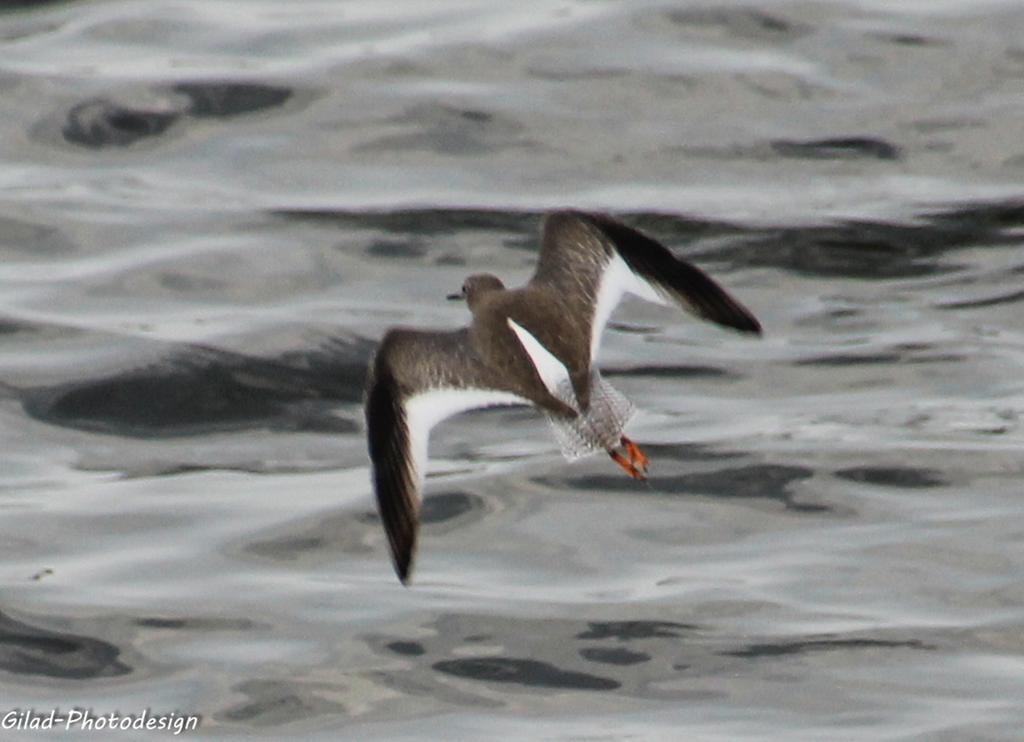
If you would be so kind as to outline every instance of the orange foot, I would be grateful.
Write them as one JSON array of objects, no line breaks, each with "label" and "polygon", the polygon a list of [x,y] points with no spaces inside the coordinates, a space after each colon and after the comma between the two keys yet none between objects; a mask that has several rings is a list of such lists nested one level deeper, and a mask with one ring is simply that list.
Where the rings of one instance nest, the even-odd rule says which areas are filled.
[{"label": "orange foot", "polygon": [[648,459],[636,445],[636,444],[623,435],[620,439],[620,447],[607,450],[610,456],[631,478],[645,481],[648,463]]}]

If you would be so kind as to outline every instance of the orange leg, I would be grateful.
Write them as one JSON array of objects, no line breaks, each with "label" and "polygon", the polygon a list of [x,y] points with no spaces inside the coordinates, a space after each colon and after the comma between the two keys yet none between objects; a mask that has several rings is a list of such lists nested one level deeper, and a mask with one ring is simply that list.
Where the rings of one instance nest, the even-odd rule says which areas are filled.
[{"label": "orange leg", "polygon": [[619,441],[625,449],[632,465],[637,469],[646,474],[648,466],[648,459],[646,456],[633,441],[623,435]]},{"label": "orange leg", "polygon": [[620,440],[621,446],[615,449],[608,449],[609,456],[632,478],[638,480],[645,480],[648,462],[647,458],[633,442],[623,435]]}]

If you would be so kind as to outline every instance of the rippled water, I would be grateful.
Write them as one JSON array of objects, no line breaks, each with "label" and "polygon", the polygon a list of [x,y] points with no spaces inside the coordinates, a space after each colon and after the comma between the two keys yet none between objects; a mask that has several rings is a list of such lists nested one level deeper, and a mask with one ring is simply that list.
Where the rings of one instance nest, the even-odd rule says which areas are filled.
[{"label": "rippled water", "polygon": [[[204,735],[343,738],[1014,739],[1024,721],[1024,507],[1021,503],[1024,261],[1024,12],[1013,2],[461,2],[193,2],[10,3],[0,17],[0,708],[201,713]],[[565,465],[541,418],[524,409],[467,414],[435,431],[416,582],[407,590],[393,576],[369,486],[360,404],[364,369],[376,341],[391,324],[457,327],[467,315],[442,299],[469,273],[489,269],[514,284],[531,273],[542,211],[564,205],[613,211],[710,271],[761,317],[767,335],[755,342],[638,301],[618,312],[602,347],[604,372],[644,410],[630,432],[652,459],[650,487],[636,486],[602,457]]]}]

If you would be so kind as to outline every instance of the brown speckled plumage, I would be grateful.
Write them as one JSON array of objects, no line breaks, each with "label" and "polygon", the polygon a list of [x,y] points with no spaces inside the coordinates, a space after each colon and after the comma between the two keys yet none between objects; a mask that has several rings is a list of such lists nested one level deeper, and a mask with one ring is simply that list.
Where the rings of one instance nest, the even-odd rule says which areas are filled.
[{"label": "brown speckled plumage", "polygon": [[[383,338],[371,366],[367,384],[366,415],[369,448],[379,509],[397,573],[404,584],[408,580],[416,545],[419,507],[418,481],[411,462],[410,444],[415,432],[410,430],[408,418],[409,400],[431,390],[488,390],[508,393],[535,405],[557,420],[571,420],[589,411],[593,380],[591,350],[596,306],[606,268],[617,257],[658,293],[700,317],[745,332],[760,333],[760,325],[752,314],[702,271],[675,256],[661,244],[607,216],[564,210],[548,215],[544,223],[541,249],[535,274],[524,288],[506,289],[498,278],[485,273],[468,278],[462,290],[474,318],[468,328],[439,332],[400,328],[390,330]],[[510,323],[510,319],[529,333],[566,367],[575,398],[575,406],[552,394]]]}]

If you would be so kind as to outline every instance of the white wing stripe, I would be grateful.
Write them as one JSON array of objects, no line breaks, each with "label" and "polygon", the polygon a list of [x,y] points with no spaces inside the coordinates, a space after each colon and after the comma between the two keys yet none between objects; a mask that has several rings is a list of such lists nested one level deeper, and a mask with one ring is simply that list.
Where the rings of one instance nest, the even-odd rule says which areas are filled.
[{"label": "white wing stripe", "polygon": [[428,444],[430,430],[445,419],[466,410],[504,405],[530,404],[527,400],[511,393],[482,389],[458,389],[449,388],[425,390],[406,399],[405,412],[409,443],[409,460],[417,485],[417,495],[421,492],[426,473]]},{"label": "white wing stripe", "polygon": [[608,320],[624,293],[630,293],[648,301],[664,305],[671,305],[670,301],[649,282],[631,270],[622,258],[616,253],[606,265],[602,274],[595,304],[592,325],[590,352],[591,364],[595,364],[602,335]]},{"label": "white wing stripe", "polygon": [[[519,339],[531,360],[545,386],[552,395],[560,399],[565,396],[565,389],[572,389],[569,373],[565,365],[536,339],[532,334],[509,317],[507,322]],[[572,400],[565,400],[578,410],[574,394]]]}]

